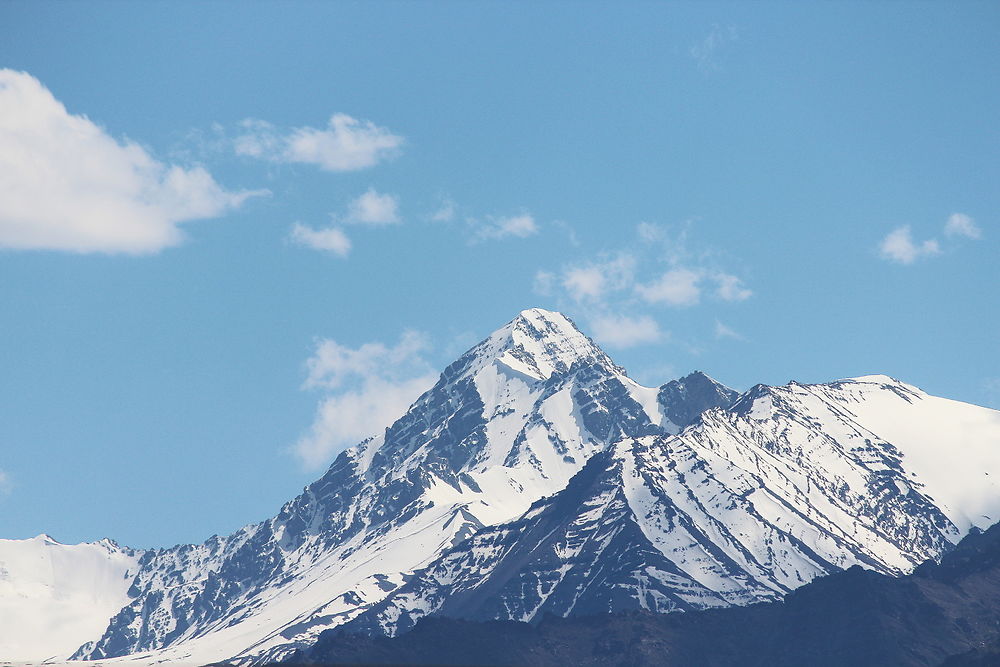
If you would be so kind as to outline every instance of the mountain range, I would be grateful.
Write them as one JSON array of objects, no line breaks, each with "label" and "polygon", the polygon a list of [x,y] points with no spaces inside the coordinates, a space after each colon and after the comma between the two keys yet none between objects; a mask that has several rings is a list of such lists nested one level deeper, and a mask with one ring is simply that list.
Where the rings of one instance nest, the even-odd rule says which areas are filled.
[{"label": "mountain range", "polygon": [[[446,368],[435,385],[383,432],[341,453],[325,473],[268,520],[201,544],[137,551],[109,542],[63,546],[44,536],[27,541],[0,540],[0,659],[73,658],[79,660],[257,664],[287,658],[332,628],[371,635],[396,635],[433,614],[477,620],[536,621],[545,617],[633,611],[694,611],[778,600],[813,579],[857,566],[895,578],[950,551],[971,529],[985,529],[1000,517],[1000,412],[932,396],[890,377],[874,375],[814,385],[756,386],[741,394],[698,372],[655,388],[636,383],[564,315],[540,309],[525,310]],[[34,634],[17,632],[18,623],[47,630]]]}]

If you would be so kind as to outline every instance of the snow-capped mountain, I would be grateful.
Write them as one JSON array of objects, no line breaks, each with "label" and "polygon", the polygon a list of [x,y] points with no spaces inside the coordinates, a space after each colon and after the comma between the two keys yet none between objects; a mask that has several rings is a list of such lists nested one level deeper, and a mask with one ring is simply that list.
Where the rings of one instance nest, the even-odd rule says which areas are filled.
[{"label": "snow-capped mountain", "polygon": [[563,315],[537,309],[525,311],[445,369],[437,383],[381,435],[343,453],[324,476],[285,506],[274,519],[201,544],[144,553],[130,593],[134,596],[98,639],[78,650],[76,658],[104,658],[165,649],[174,657],[218,660],[245,655],[274,659],[315,638],[322,630],[344,623],[380,600],[444,551],[483,528],[515,519],[540,498],[559,492],[590,458],[622,438],[670,434],[681,429],[667,414],[681,421],[700,409],[729,403],[734,395],[702,375],[693,375],[662,390],[640,386]]},{"label": "snow-capped mountain", "polygon": [[655,389],[639,385],[562,314],[532,308],[522,313],[445,369],[437,383],[381,434],[342,453],[327,472],[271,519],[197,545],[130,553],[136,564],[124,577],[128,595],[106,626],[80,638],[76,659],[260,662],[282,658],[334,626],[393,635],[426,614],[441,613],[479,618],[533,619],[545,612],[560,614],[643,608],[666,612],[770,600],[824,573],[855,564],[898,575],[946,550],[973,526],[985,527],[1000,517],[1000,412],[933,397],[887,377],[875,376],[820,385],[757,386],[741,396],[698,372]]},{"label": "snow-capped mountain", "polygon": [[[1000,519],[1000,489],[989,475],[1000,468],[1000,416],[996,412],[931,397],[888,377],[868,377],[822,385],[754,388],[728,409],[712,408],[682,434],[627,437],[595,456],[562,492],[538,502],[516,521],[485,529],[449,550],[385,599],[344,627],[350,631],[389,635],[410,629],[417,619],[430,613],[469,619],[535,620],[545,613],[563,615],[646,609],[661,612],[747,604],[776,598],[821,575],[856,565],[897,576],[942,553],[973,525],[983,528]],[[925,468],[936,452],[948,461]]]}]

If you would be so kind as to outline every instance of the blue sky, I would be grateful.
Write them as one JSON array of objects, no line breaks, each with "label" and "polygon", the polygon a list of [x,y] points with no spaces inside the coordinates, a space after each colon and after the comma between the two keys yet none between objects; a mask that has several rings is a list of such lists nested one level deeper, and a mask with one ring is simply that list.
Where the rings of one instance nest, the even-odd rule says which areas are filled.
[{"label": "blue sky", "polygon": [[885,372],[942,396],[1000,408],[1000,229],[999,8],[995,3],[109,3],[0,3],[0,229],[0,536],[21,538],[47,532],[66,543],[109,536],[137,547],[200,540],[267,517],[321,472],[337,450],[391,417],[446,364],[523,308],[538,306],[566,311],[639,381],[656,385],[698,368],[737,388]]}]

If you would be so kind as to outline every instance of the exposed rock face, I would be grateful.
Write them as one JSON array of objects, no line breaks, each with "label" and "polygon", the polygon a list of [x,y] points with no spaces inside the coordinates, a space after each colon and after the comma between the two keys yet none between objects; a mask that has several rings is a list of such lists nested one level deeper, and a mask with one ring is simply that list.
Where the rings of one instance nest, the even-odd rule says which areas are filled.
[{"label": "exposed rock face", "polygon": [[660,387],[657,398],[663,408],[665,416],[673,423],[682,429],[693,422],[705,411],[712,408],[729,406],[739,396],[737,392],[717,382],[699,370],[683,378],[671,381]]}]

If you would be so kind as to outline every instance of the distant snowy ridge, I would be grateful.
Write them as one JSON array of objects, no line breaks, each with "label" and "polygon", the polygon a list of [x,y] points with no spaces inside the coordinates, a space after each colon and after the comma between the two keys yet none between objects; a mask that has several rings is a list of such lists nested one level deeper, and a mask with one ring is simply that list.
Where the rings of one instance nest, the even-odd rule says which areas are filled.
[{"label": "distant snowy ridge", "polygon": [[695,609],[770,600],[824,573],[855,564],[898,575],[946,550],[973,526],[985,527],[1000,517],[1000,412],[934,397],[883,375],[817,385],[757,386],[741,395],[698,372],[654,389],[637,384],[564,315],[535,308],[523,312],[446,368],[437,383],[381,434],[341,454],[327,472],[271,519],[205,543],[133,553],[137,568],[112,619],[60,655],[117,662],[263,662],[287,656],[332,627],[394,635],[428,613],[529,620],[547,612],[561,614],[642,608],[660,611]]},{"label": "distant snowy ridge", "polygon": [[128,590],[138,571],[138,552],[121,547],[109,540],[73,545],[61,544],[45,534],[26,540],[0,540],[0,662],[35,660],[68,656],[82,644],[103,632],[112,616],[129,601]]}]

